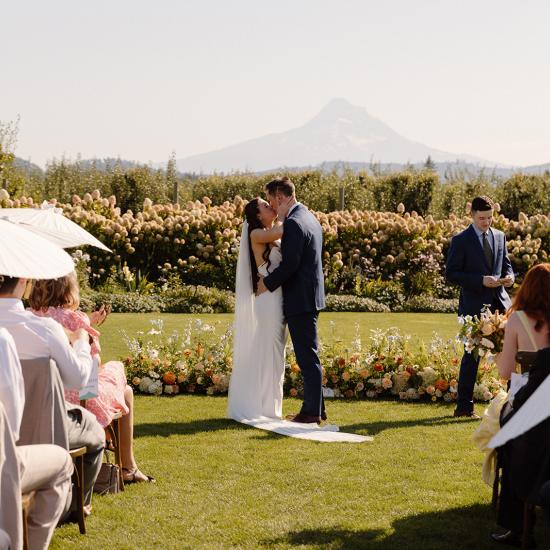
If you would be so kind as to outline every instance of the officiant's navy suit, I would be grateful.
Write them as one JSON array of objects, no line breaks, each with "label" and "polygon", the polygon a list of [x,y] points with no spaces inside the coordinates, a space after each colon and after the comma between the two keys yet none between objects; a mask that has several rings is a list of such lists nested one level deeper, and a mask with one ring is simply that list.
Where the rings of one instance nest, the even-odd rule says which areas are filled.
[{"label": "officiant's navy suit", "polygon": [[322,370],[318,354],[317,322],[319,311],[325,308],[324,280],[322,262],[322,245],[323,241],[322,228],[313,214],[299,202],[290,212],[284,223],[284,230],[281,244],[282,262],[263,282],[270,292],[281,286],[283,294],[283,311],[287,322],[298,364],[304,380],[304,400],[301,413],[311,416],[319,417],[324,410],[322,394]]},{"label": "officiant's navy suit", "polygon": [[[513,271],[508,255],[505,234],[493,228],[488,229],[486,239],[492,251],[492,265],[489,264],[483,248],[481,231],[477,230],[473,224],[452,239],[448,254],[446,266],[446,280],[461,286],[458,315],[479,315],[484,305],[489,305],[492,311],[498,310],[503,313],[511,306],[510,297],[503,286],[492,288],[483,286],[483,277],[492,275],[498,278],[513,277]],[[457,412],[462,413],[469,413],[473,411],[473,391],[476,379],[479,361],[471,353],[464,353],[462,360],[459,377]]]}]

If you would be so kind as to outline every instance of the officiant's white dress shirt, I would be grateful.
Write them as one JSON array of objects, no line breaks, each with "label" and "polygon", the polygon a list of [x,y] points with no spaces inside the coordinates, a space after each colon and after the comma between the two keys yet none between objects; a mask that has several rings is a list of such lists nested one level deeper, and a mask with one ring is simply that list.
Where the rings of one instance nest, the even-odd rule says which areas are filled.
[{"label": "officiant's white dress shirt", "polygon": [[25,402],[24,382],[15,344],[9,332],[4,328],[0,328],[0,401],[4,407],[10,428],[13,434],[15,442],[19,439],[19,433]]},{"label": "officiant's white dress shirt", "polygon": [[0,298],[0,327],[6,328],[13,338],[19,359],[24,360],[42,357],[51,357],[57,364],[65,389],[70,390],[80,390],[87,382],[92,370],[93,363],[90,351],[90,345],[87,339],[79,339],[71,346],[63,327],[53,319],[35,316],[31,311],[26,311],[21,300],[8,298]]}]

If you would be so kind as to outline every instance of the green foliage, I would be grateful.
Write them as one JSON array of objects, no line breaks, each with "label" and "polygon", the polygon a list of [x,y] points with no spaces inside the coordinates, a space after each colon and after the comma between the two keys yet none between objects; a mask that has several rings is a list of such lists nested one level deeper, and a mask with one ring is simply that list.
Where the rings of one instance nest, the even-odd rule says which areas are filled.
[{"label": "green foliage", "polygon": [[386,305],[378,302],[370,298],[367,298],[350,295],[328,295],[326,298],[326,312],[373,312],[386,313],[390,312],[390,308]]},{"label": "green foliage", "polygon": [[448,299],[440,298],[436,298],[432,296],[422,295],[413,296],[406,300],[403,306],[402,310],[406,312],[418,312],[441,313],[456,313],[458,310],[458,299],[454,298]]},{"label": "green foliage", "polygon": [[415,211],[421,215],[428,215],[434,193],[439,184],[439,178],[437,174],[430,170],[424,170],[419,172],[410,170],[412,171],[393,173],[378,178],[374,186],[374,195],[377,201],[374,210],[395,212],[401,202],[405,207],[407,211]]},{"label": "green foliage", "polygon": [[521,212],[533,214],[544,213],[550,212],[550,173],[540,176],[520,174],[515,174],[510,178],[502,183],[498,190],[497,198],[501,206],[501,211],[506,217],[513,218],[517,218]]}]

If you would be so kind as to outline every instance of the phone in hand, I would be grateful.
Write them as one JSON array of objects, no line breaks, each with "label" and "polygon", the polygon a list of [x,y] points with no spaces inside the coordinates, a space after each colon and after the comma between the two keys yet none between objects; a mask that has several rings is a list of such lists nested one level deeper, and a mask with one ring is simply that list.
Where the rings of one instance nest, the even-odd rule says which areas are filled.
[{"label": "phone in hand", "polygon": [[111,311],[112,307],[110,303],[103,303],[100,307],[98,311],[101,313],[102,311],[104,314],[104,316],[102,320],[97,323],[97,327],[103,324],[107,316],[108,316]]}]

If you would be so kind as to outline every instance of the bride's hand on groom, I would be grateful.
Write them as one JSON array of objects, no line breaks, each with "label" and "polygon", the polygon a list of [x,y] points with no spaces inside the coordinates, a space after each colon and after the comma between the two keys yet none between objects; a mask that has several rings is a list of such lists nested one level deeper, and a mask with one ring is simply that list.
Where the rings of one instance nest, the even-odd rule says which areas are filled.
[{"label": "bride's hand on groom", "polygon": [[262,294],[268,290],[264,283],[263,278],[264,277],[259,276],[257,287],[256,296],[258,296]]},{"label": "bride's hand on groom", "polygon": [[289,210],[293,203],[293,197],[287,197],[280,203],[277,209],[277,217],[280,222],[284,222]]}]

